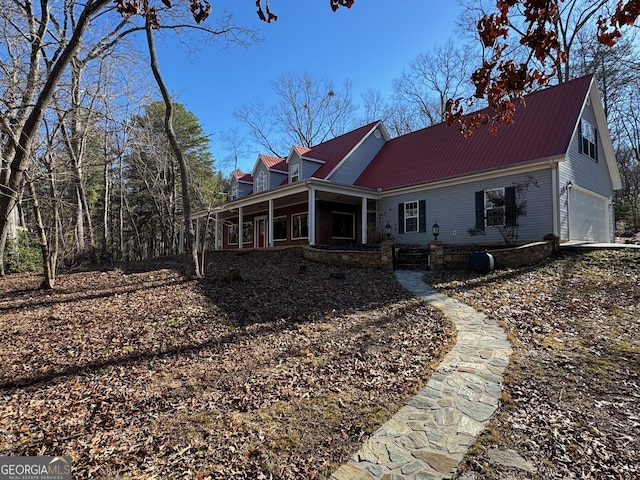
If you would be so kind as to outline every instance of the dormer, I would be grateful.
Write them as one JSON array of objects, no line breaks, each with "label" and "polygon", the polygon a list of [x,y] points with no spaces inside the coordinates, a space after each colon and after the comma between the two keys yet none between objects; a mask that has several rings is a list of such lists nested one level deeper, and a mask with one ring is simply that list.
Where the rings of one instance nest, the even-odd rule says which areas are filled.
[{"label": "dormer", "polygon": [[260,193],[277,187],[285,182],[287,178],[287,166],[284,158],[262,154],[259,154],[252,172],[254,181],[253,188],[253,193]]},{"label": "dormer", "polygon": [[244,197],[252,193],[253,189],[253,177],[249,174],[244,173],[239,170],[233,172],[231,179],[231,191],[229,199],[231,201],[239,199]]},{"label": "dormer", "polygon": [[325,179],[344,184],[352,184],[364,170],[389,138],[388,134],[380,121],[376,121],[317,145],[310,148],[298,146],[293,146],[287,158],[289,169],[289,182],[293,183],[299,180],[305,180],[309,178]]},{"label": "dormer", "polygon": [[286,159],[286,163],[288,166],[288,182],[293,183],[310,178],[325,162],[307,155],[312,149],[305,147],[294,145]]}]

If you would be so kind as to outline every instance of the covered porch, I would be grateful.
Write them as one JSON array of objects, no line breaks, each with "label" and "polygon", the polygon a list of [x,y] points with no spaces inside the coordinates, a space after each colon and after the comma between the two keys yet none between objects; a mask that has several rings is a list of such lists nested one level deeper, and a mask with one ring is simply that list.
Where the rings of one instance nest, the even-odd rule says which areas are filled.
[{"label": "covered porch", "polygon": [[[255,194],[223,204],[208,211],[196,213],[193,217],[196,234],[196,244],[198,251],[202,248],[221,250],[234,249],[271,248],[306,245],[356,245],[378,240],[381,229],[377,219],[378,191],[370,189],[336,185],[322,180],[311,179],[282,186],[264,193]],[[184,246],[184,224],[181,229],[180,245]]]}]

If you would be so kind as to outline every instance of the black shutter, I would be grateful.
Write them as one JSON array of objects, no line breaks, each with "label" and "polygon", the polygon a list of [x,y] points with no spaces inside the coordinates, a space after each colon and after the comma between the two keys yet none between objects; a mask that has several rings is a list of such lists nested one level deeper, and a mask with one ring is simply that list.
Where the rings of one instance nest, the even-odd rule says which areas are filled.
[{"label": "black shutter", "polygon": [[593,158],[594,158],[597,164],[598,161],[598,130],[594,128],[594,132],[595,150]]},{"label": "black shutter", "polygon": [[400,234],[404,234],[404,203],[399,203],[398,206],[398,233]]},{"label": "black shutter", "polygon": [[419,203],[419,210],[418,214],[419,218],[419,232],[426,232],[426,201],[424,200],[420,200]]},{"label": "black shutter", "polygon": [[505,224],[508,226],[515,226],[517,221],[516,191],[515,186],[505,187]]},{"label": "black shutter", "polygon": [[476,229],[481,230],[485,230],[485,224],[484,213],[485,209],[484,202],[484,191],[479,191],[475,193],[475,203]]},{"label": "black shutter", "polygon": [[583,142],[584,141],[582,129],[582,119],[580,119],[579,122],[578,135],[579,133],[579,153],[584,153]]}]

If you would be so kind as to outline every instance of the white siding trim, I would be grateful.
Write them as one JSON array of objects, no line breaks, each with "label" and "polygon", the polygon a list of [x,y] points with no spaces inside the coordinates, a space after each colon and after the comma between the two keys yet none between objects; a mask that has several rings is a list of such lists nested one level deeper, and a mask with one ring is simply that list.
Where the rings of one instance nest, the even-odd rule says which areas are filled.
[{"label": "white siding trim", "polygon": [[553,232],[556,236],[560,237],[560,203],[559,180],[559,169],[557,164],[553,164],[551,168],[552,168],[551,176],[552,182],[552,204],[553,226]]}]

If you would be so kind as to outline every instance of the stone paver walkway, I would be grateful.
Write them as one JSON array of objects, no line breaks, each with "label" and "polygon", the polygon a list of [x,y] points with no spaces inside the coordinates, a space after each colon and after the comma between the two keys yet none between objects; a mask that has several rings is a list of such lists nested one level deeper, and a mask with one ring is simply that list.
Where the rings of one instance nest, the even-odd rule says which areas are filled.
[{"label": "stone paver walkway", "polygon": [[348,463],[342,466],[331,476],[331,480],[435,480],[451,478],[468,449],[485,427],[500,402],[502,375],[512,351],[504,330],[492,319],[472,308],[436,291],[422,282],[423,273],[412,271],[396,271],[396,277],[402,285],[440,310],[455,323],[457,330],[457,343],[445,357],[424,388],[368,439]]}]

